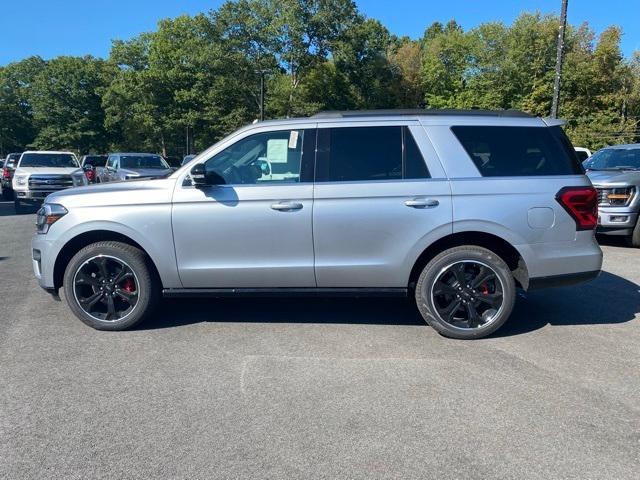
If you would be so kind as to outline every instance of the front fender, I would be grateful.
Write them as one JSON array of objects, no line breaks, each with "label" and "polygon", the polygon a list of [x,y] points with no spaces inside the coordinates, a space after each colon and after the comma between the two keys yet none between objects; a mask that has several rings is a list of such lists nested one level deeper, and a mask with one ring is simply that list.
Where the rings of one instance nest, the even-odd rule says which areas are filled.
[{"label": "front fender", "polygon": [[[47,251],[42,254],[42,273],[44,284],[53,285],[55,263],[63,248],[80,235],[98,232],[104,232],[104,240],[109,239],[109,232],[125,236],[139,245],[147,254],[157,269],[164,288],[178,288],[182,287],[177,270],[170,219],[170,210],[167,208],[166,220],[162,221],[158,218],[137,228],[112,220],[101,220],[78,222],[67,222],[66,216],[57,223],[50,233],[43,237],[47,237],[55,231],[60,233],[54,238],[44,238],[42,243],[48,246]],[[70,223],[69,228],[65,228],[61,223]],[[148,212],[148,219],[155,217]]]}]

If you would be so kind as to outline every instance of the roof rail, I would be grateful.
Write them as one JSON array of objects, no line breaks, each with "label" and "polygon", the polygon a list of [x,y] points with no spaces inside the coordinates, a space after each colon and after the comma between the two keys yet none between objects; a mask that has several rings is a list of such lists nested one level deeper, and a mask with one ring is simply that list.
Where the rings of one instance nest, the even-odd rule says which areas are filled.
[{"label": "roof rail", "polygon": [[309,118],[348,118],[386,116],[482,116],[505,117],[534,118],[534,116],[518,110],[497,110],[475,109],[382,109],[378,110],[335,111],[327,111],[319,112]]}]

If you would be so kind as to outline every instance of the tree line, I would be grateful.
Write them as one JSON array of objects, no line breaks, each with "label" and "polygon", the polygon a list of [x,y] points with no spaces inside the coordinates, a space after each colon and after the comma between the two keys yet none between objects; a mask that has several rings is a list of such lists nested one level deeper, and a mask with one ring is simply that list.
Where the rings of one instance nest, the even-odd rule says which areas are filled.
[{"label": "tree line", "polygon": [[[265,75],[265,118],[276,118],[309,115],[322,110],[394,108],[459,108],[520,109],[542,117],[550,114],[559,17],[550,14],[522,13],[510,26],[500,22],[485,23],[466,31],[453,20],[429,25],[420,39],[394,36],[380,21],[363,16],[352,0],[243,0],[226,2],[219,9],[197,15],[161,20],[156,30],[131,39],[114,41],[108,58],[62,56],[47,60],[35,56],[0,67],[0,154],[27,148],[74,150],[84,154],[118,150],[151,151],[176,156],[185,154],[185,133],[188,127],[194,133],[195,151],[202,150],[231,131],[258,118],[260,111],[260,76]],[[560,110],[573,143],[594,149],[609,144],[637,141],[640,135],[640,51],[626,60],[620,50],[621,29],[613,25],[597,36],[587,24],[567,27]]]}]

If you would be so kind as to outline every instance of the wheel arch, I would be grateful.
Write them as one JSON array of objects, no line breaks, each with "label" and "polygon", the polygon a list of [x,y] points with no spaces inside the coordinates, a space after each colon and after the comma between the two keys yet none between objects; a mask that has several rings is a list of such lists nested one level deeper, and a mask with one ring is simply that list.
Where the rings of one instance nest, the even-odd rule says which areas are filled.
[{"label": "wheel arch", "polygon": [[53,275],[54,287],[56,291],[63,286],[63,279],[66,267],[73,256],[83,248],[93,243],[101,241],[115,241],[130,245],[140,250],[146,254],[150,270],[153,277],[162,284],[158,268],[152,257],[148,253],[140,244],[128,236],[124,234],[110,230],[91,230],[79,234],[67,241],[58,254],[54,264]]},{"label": "wheel arch", "polygon": [[489,233],[478,231],[465,231],[450,234],[441,238],[434,242],[424,249],[415,262],[410,273],[408,284],[409,288],[413,288],[422,270],[430,260],[443,251],[457,246],[470,245],[479,246],[490,250],[503,259],[511,271],[517,285],[526,290],[529,285],[529,277],[528,270],[523,257],[515,247],[503,238]]}]

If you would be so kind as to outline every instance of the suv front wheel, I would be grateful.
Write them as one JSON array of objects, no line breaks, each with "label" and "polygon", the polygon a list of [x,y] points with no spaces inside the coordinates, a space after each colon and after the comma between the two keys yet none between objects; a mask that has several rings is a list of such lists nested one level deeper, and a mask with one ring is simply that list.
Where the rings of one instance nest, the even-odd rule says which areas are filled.
[{"label": "suv front wheel", "polygon": [[492,251],[478,246],[461,246],[446,250],[435,257],[425,266],[420,275],[415,290],[416,303],[421,314],[427,323],[444,336],[461,339],[474,339],[484,337],[494,332],[501,327],[510,315],[514,306],[516,289],[513,277],[506,263]]},{"label": "suv front wheel", "polygon": [[64,290],[66,299],[71,309],[78,318],[86,324],[98,330],[121,330],[132,327],[149,314],[158,301],[159,288],[150,270],[147,257],[144,252],[130,245],[119,242],[105,241],[89,245],[80,250],[70,261],[65,271],[64,280]]}]

